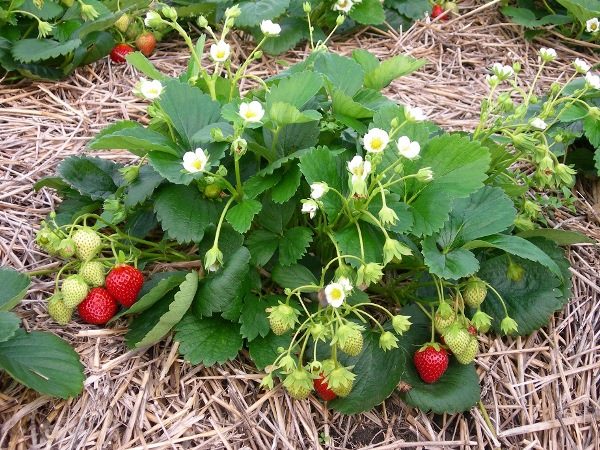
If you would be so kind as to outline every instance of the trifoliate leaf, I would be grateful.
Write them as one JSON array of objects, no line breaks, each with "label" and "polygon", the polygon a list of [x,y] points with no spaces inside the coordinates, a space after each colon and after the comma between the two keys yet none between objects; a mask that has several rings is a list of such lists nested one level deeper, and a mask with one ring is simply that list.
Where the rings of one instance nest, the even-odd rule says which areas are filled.
[{"label": "trifoliate leaf", "polygon": [[288,266],[295,263],[303,257],[312,240],[312,233],[310,229],[306,227],[293,227],[284,231],[284,234],[279,244],[279,263],[283,266]]},{"label": "trifoliate leaf", "polygon": [[289,6],[290,0],[254,0],[256,1],[240,2],[239,6],[241,10],[241,15],[236,19],[235,24],[240,27],[253,27],[259,25],[264,20],[276,18],[284,13]]},{"label": "trifoliate leaf", "polygon": [[12,48],[12,54],[15,59],[23,63],[27,63],[35,61],[42,61],[69,54],[81,45],[82,41],[79,39],[74,39],[64,42],[60,42],[50,39],[23,39],[16,41]]},{"label": "trifoliate leaf", "polygon": [[301,182],[301,173],[299,168],[297,165],[293,165],[282,177],[281,181],[271,189],[271,197],[272,201],[278,204],[284,203],[291,199],[296,193]]},{"label": "trifoliate leaf", "polygon": [[228,210],[226,217],[227,222],[238,232],[243,234],[250,229],[254,216],[259,213],[262,208],[261,202],[251,199],[245,199]]},{"label": "trifoliate leaf", "polygon": [[306,71],[293,74],[286,78],[282,79],[274,86],[272,86],[270,92],[266,95],[267,104],[267,108],[271,109],[272,105],[282,102],[290,104],[300,109],[319,92],[323,85],[323,80],[321,75],[314,72]]},{"label": "trifoliate leaf", "polygon": [[114,194],[123,181],[118,169],[122,166],[108,160],[83,156],[73,156],[62,161],[58,168],[58,173],[64,181],[83,195],[95,200],[105,199]]}]

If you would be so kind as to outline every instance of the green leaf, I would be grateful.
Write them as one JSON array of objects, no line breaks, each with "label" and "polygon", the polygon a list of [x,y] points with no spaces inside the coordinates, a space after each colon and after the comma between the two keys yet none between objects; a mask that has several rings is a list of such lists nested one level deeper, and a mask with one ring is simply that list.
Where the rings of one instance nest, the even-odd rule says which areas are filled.
[{"label": "green leaf", "polygon": [[227,211],[226,218],[227,222],[238,232],[243,234],[250,229],[254,216],[259,213],[262,208],[262,205],[259,201],[250,199],[245,199]]},{"label": "green leaf", "polygon": [[417,70],[427,63],[425,59],[417,59],[404,55],[398,55],[383,61],[378,67],[367,72],[365,76],[365,86],[378,91],[386,87],[394,80],[400,77],[404,76]]},{"label": "green leaf", "polygon": [[374,111],[353,100],[351,97],[340,90],[334,88],[331,95],[332,99],[332,106],[334,113],[338,116],[348,117],[356,119],[373,118]]},{"label": "green leaf", "polygon": [[557,0],[557,2],[567,9],[570,15],[575,16],[580,23],[584,23],[588,20],[600,16],[600,0]]},{"label": "green leaf", "polygon": [[31,282],[29,276],[21,273],[11,268],[5,267],[0,267],[0,285],[2,288],[0,291],[0,311],[9,311],[19,303],[26,294]]},{"label": "green leaf", "polygon": [[298,109],[302,109],[306,104],[310,100],[316,95],[323,86],[323,80],[320,74],[309,71],[304,71],[293,74],[286,78],[282,79],[274,86],[272,86],[270,91],[266,97],[268,110],[273,105],[277,103],[285,103],[293,105]]},{"label": "green leaf", "polygon": [[[559,279],[543,266],[537,263],[513,256],[502,255],[482,261],[478,276],[492,285],[498,292],[504,300],[509,316],[518,323],[518,335],[527,335],[547,324],[549,317],[556,311],[561,309],[568,300],[568,296],[562,291],[563,285]],[[504,316],[504,310],[501,303],[493,293],[489,292],[481,307],[483,311],[492,316],[494,320],[492,324],[496,332],[500,333],[500,323]],[[509,265],[511,260],[524,270],[522,280],[514,281],[508,278],[507,274]],[[567,270],[562,274],[568,276],[568,265],[561,251],[555,251],[554,257]]]},{"label": "green leaf", "polygon": [[0,342],[4,342],[8,340],[15,335],[20,326],[21,320],[17,315],[11,312],[0,311]]},{"label": "green leaf", "polygon": [[407,360],[401,382],[407,384],[408,392],[401,395],[404,401],[410,405],[414,406],[425,412],[431,411],[438,414],[447,413],[451,414],[468,410],[480,400],[480,391],[479,380],[473,364],[461,365],[452,357],[448,369],[436,383],[430,384],[424,383],[420,378],[412,361],[415,352],[419,349],[421,345],[430,340],[430,321],[415,305],[402,309],[401,314],[410,316],[412,324],[410,330],[401,338],[401,343],[406,352]]},{"label": "green leaf", "polygon": [[519,232],[517,236],[527,239],[537,237],[545,238],[554,242],[559,245],[571,245],[576,244],[587,243],[594,244],[596,241],[581,233],[569,230],[549,229],[540,228],[538,229],[530,230]]},{"label": "green leaf", "polygon": [[250,233],[245,243],[251,254],[251,261],[258,266],[265,266],[273,256],[279,245],[280,236],[270,231],[258,229]]},{"label": "green leaf", "polygon": [[42,61],[68,54],[72,52],[82,44],[81,39],[74,39],[64,42],[60,42],[50,39],[23,39],[16,42],[12,48],[12,54],[15,59],[23,63],[27,63],[35,61]]},{"label": "green leaf", "polygon": [[283,266],[289,266],[295,263],[304,256],[312,240],[312,233],[310,229],[306,227],[295,227],[285,230],[282,238],[279,243],[279,263]]},{"label": "green leaf", "polygon": [[244,194],[250,198],[255,198],[259,195],[276,185],[280,181],[282,174],[279,172],[266,175],[261,175],[257,174],[251,177],[243,183]]},{"label": "green leaf", "polygon": [[[333,233],[343,255],[353,255],[362,258],[361,243],[360,235],[362,237],[362,250],[364,250],[364,258],[365,262],[376,262],[381,263],[383,259],[383,253],[384,237],[380,230],[376,228],[372,225],[362,221],[354,223],[341,230]],[[359,262],[353,258],[347,260],[347,263],[353,266],[357,266]],[[361,233],[359,234],[357,227],[360,227]]]},{"label": "green leaf", "polygon": [[314,70],[322,74],[328,79],[331,84],[347,95],[352,96],[363,86],[364,76],[364,72],[361,66],[351,58],[344,57],[334,53],[323,53],[318,55],[315,62]]},{"label": "green leaf", "polygon": [[269,332],[265,337],[257,337],[251,341],[248,342],[249,353],[252,360],[259,370],[264,370],[267,366],[272,365],[278,355],[279,357],[278,349],[282,347],[287,349],[291,343],[292,335],[291,331],[279,336]]},{"label": "green leaf", "polygon": [[[146,58],[141,52],[138,51],[130,53],[126,57],[126,61],[131,65],[144,74],[152,79],[162,81],[168,80],[170,78],[163,74],[157,69],[154,66],[151,61]],[[194,58],[189,58],[192,60]]]},{"label": "green leaf", "polygon": [[60,164],[57,171],[63,180],[83,195],[95,200],[105,199],[114,194],[122,182],[122,178],[118,172],[119,166],[111,161],[98,158],[82,157],[73,156],[66,159]]},{"label": "green leaf", "polygon": [[239,321],[241,325],[240,330],[242,337],[248,340],[249,342],[258,337],[264,337],[268,335],[270,331],[270,327],[266,310],[268,308],[277,305],[279,301],[285,301],[285,297],[274,295],[269,295],[260,298],[254,295],[247,295],[244,300]]},{"label": "green leaf", "polygon": [[319,120],[322,116],[317,111],[311,110],[306,110],[301,112],[294,106],[288,103],[282,102],[276,102],[271,105],[269,112],[269,116],[274,123],[279,127],[292,124],[300,124]]},{"label": "green leaf", "polygon": [[45,2],[38,6],[31,0],[25,0],[21,6],[14,4],[10,4],[9,10],[16,9],[28,12],[34,15],[40,19],[46,21],[56,18],[62,15],[63,11],[63,7],[57,2],[57,3],[49,1]]},{"label": "green leaf", "polygon": [[178,323],[179,323],[190,307],[194,298],[198,285],[198,274],[195,272],[191,272],[186,275],[185,279],[180,285],[178,290],[172,297],[168,296],[163,298],[159,303],[154,303],[159,307],[148,309],[139,316],[134,319],[126,336],[127,343],[131,347],[139,348],[152,345],[158,342]]},{"label": "green leaf", "polygon": [[590,115],[584,119],[583,123],[585,135],[593,146],[596,148],[596,153],[598,153],[598,149],[600,149],[600,120]]},{"label": "green leaf", "polygon": [[368,25],[377,25],[382,24],[385,20],[385,14],[383,4],[378,0],[362,0],[361,2],[353,6],[349,13],[350,18],[361,24]]},{"label": "green leaf", "polygon": [[379,59],[373,54],[367,50],[363,49],[356,49],[352,51],[352,58],[361,65],[361,66],[366,73],[377,68],[380,64]]},{"label": "green leaf", "polygon": [[156,276],[145,282],[140,293],[139,299],[129,308],[123,310],[109,321],[112,322],[123,316],[142,313],[150,308],[176,287],[181,285],[185,279],[186,272],[174,272],[169,274],[159,274],[169,276]]},{"label": "green leaf", "polygon": [[161,175],[156,172],[150,165],[145,165],[140,168],[138,177],[128,186],[126,195],[124,201],[125,206],[132,207],[140,204],[150,198],[155,190],[164,180]]},{"label": "green leaf", "polygon": [[474,254],[468,250],[460,248],[445,252],[440,251],[437,246],[435,237],[428,237],[422,241],[422,251],[425,262],[431,273],[445,279],[457,279],[474,274],[479,269],[479,263]]},{"label": "green leaf", "polygon": [[290,220],[296,210],[297,205],[295,201],[291,200],[281,205],[273,203],[267,194],[263,199],[263,207],[257,218],[258,223],[264,228],[277,234],[281,235],[284,229]]},{"label": "green leaf", "polygon": [[192,138],[194,134],[208,125],[219,121],[220,117],[220,106],[207,95],[197,88],[181,82],[177,80],[170,80],[165,83],[165,87],[158,102],[163,110],[169,117],[174,126],[181,138],[184,147],[194,150],[194,143]]},{"label": "green leaf", "polygon": [[14,379],[28,387],[44,394],[56,397],[65,398],[73,397],[82,392],[84,378],[83,367],[76,352],[63,340],[50,333],[35,331],[28,333],[23,330],[19,329],[12,338],[4,342],[0,342],[0,367],[10,374]]},{"label": "green leaf", "polygon": [[236,20],[236,26],[241,27],[251,27],[259,25],[263,20],[274,19],[283,14],[289,6],[290,0],[251,0],[244,2],[240,2],[238,6],[241,8],[241,15]]},{"label": "green leaf", "polygon": [[182,153],[180,149],[167,137],[162,134],[136,123],[133,126],[131,121],[123,121],[108,126],[87,145],[91,150],[116,149],[125,149],[138,156],[143,157],[149,152],[153,151],[164,152],[176,156],[181,157]]},{"label": "green leaf", "polygon": [[207,368],[217,363],[222,363],[234,359],[242,348],[243,342],[239,325],[218,317],[208,317],[198,318],[195,314],[188,313],[176,327],[175,340],[180,343],[179,350],[185,360],[192,364],[202,364]]},{"label": "green leaf", "polygon": [[329,403],[330,407],[345,414],[353,414],[369,410],[383,401],[395,390],[407,364],[405,350],[401,347],[384,352],[379,346],[380,333],[373,330],[363,332],[364,343],[362,352],[358,356],[353,358],[342,356],[340,360],[344,366],[353,366],[352,372],[357,375],[352,390],[346,398],[337,398]]},{"label": "green leaf", "polygon": [[293,165],[282,177],[281,181],[271,189],[271,198],[273,202],[280,204],[284,203],[291,199],[297,192],[301,182],[301,173],[299,168],[297,165]]},{"label": "green leaf", "polygon": [[217,218],[217,211],[213,202],[204,198],[195,186],[173,185],[162,186],[156,193],[154,208],[159,221],[169,237],[181,243],[200,242],[207,227],[216,222]]},{"label": "green leaf", "polygon": [[410,19],[417,20],[422,19],[425,13],[431,11],[431,5],[429,0],[409,0],[407,1],[395,1],[392,6],[395,9],[401,14],[405,16]]},{"label": "green leaf", "polygon": [[224,260],[224,265],[221,269],[205,279],[198,289],[194,303],[193,312],[200,317],[210,317],[216,312],[224,312],[232,302],[239,296],[243,286],[243,282],[249,270],[250,253],[246,247],[241,247]]},{"label": "green leaf", "polygon": [[318,286],[318,282],[316,278],[310,270],[304,266],[299,264],[295,264],[290,266],[284,267],[280,265],[275,266],[271,274],[273,281],[283,288],[287,288],[294,289],[300,286],[304,286],[313,284]]},{"label": "green leaf", "polygon": [[[320,147],[313,149],[300,157],[300,169],[306,180],[309,185],[318,182],[325,182],[343,194],[347,193],[347,181],[348,177],[344,159],[334,155],[327,147]],[[335,218],[343,206],[341,199],[334,192],[330,191],[322,197],[325,212],[332,221]]]},{"label": "green leaf", "polygon": [[[490,161],[490,156],[488,150],[477,142],[470,141],[468,138],[457,135],[445,135],[429,140],[422,150],[420,160],[405,162],[405,173],[415,173],[421,168],[430,167],[434,174],[434,180],[424,185],[416,181],[407,183],[408,198],[416,194],[416,199],[410,203],[415,222],[412,232],[416,235],[429,235],[441,228],[446,220],[455,199],[468,197],[472,193],[482,187]],[[404,192],[399,192],[402,197]]]}]

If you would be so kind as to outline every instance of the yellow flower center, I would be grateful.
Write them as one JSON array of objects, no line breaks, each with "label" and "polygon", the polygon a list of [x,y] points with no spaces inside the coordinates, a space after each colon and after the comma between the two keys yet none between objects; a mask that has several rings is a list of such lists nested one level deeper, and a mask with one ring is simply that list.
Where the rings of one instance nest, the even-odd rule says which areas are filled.
[{"label": "yellow flower center", "polygon": [[248,120],[249,119],[256,117],[258,115],[252,110],[248,110],[247,112],[246,110],[245,116]]},{"label": "yellow flower center", "polygon": [[200,170],[201,170],[203,165],[201,160],[197,159],[192,164],[195,169]]},{"label": "yellow flower center", "polygon": [[343,291],[337,288],[333,288],[330,293],[330,298],[331,296],[332,300],[339,300],[343,298]]},{"label": "yellow flower center", "polygon": [[217,50],[216,54],[217,56],[217,58],[221,59],[225,57],[225,52],[226,54],[225,50],[220,49],[222,50]]},{"label": "yellow flower center", "polygon": [[371,147],[374,149],[380,149],[382,146],[383,142],[380,138],[376,137],[371,141]]}]

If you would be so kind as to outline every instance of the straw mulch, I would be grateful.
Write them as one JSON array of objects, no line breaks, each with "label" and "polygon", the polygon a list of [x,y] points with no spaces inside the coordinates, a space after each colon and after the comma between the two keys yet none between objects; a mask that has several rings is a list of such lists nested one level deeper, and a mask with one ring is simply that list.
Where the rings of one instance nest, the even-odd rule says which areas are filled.
[{"label": "straw mulch", "polygon": [[[209,369],[184,363],[171,339],[144,351],[127,351],[123,341],[124,325],[103,329],[74,322],[65,327],[58,326],[48,317],[44,300],[53,287],[51,278],[35,279],[28,297],[17,310],[27,329],[49,330],[72,342],[85,365],[87,377],[83,395],[65,402],[34,394],[5,377],[0,379],[0,448],[17,449],[216,449],[463,448],[600,449],[600,307],[600,252],[595,245],[578,245],[569,249],[574,284],[571,304],[551,319],[547,327],[527,337],[514,339],[480,338],[482,352],[476,360],[483,391],[483,408],[452,416],[433,416],[408,407],[395,395],[369,413],[348,417],[326,410],[318,400],[293,401],[279,388],[267,393],[257,387],[261,376],[249,363],[237,361]],[[36,83],[1,88],[0,102],[0,264],[26,270],[50,268],[58,264],[38,250],[32,241],[39,222],[56,204],[57,198],[48,190],[33,192],[32,183],[51,173],[64,157],[84,151],[86,142],[109,122],[143,117],[145,105],[130,94],[136,75],[131,68],[111,65],[105,60],[80,70],[68,80],[56,84]],[[423,107],[438,124],[455,129],[471,129],[477,121],[479,103],[487,93],[483,75],[493,62],[522,61],[524,76],[530,80],[537,67],[535,49],[523,39],[518,28],[508,24],[494,10],[487,9],[443,25],[419,23],[405,33],[371,30],[348,37],[332,46],[343,54],[362,46],[383,57],[403,53],[425,58],[431,63],[417,73],[393,83],[387,93],[399,101]],[[551,227],[578,230],[600,239],[600,191],[591,184],[576,188],[577,212],[560,211],[551,218]],[[180,71],[188,56],[180,44],[162,44],[153,60],[171,75]],[[553,41],[563,62],[580,55],[592,61],[593,54],[571,50]],[[278,68],[277,59],[266,59],[252,69],[256,73],[271,73]],[[543,80],[547,85],[555,76],[565,79],[564,64],[554,64]],[[289,61],[302,57],[302,50],[285,55]],[[467,1],[462,13],[474,10]]]}]

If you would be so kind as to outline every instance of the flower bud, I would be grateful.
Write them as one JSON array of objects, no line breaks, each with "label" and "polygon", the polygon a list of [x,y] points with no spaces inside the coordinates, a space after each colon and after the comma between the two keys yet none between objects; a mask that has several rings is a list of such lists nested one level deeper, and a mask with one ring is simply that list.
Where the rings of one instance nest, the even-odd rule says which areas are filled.
[{"label": "flower bud", "polygon": [[472,317],[471,322],[480,333],[486,333],[490,329],[492,321],[492,317],[485,313],[479,309]]},{"label": "flower bud", "polygon": [[38,24],[38,38],[44,38],[51,34],[53,30],[53,26],[49,23],[44,21],[39,21]]},{"label": "flower bud", "polygon": [[517,61],[512,64],[513,71],[516,73],[520,72],[521,70],[521,64]]},{"label": "flower bud", "polygon": [[394,348],[398,348],[398,339],[394,334],[389,331],[385,331],[385,332],[381,334],[379,341],[379,347],[384,351],[390,350]]},{"label": "flower bud", "polygon": [[303,11],[307,14],[311,12],[311,6],[310,2],[307,1],[303,3]]},{"label": "flower bud", "polygon": [[241,14],[241,10],[239,6],[235,5],[235,6],[230,7],[225,10],[225,17],[230,18],[236,18],[240,16]]},{"label": "flower bud", "polygon": [[216,272],[222,266],[223,262],[223,254],[218,247],[214,246],[205,254],[204,263],[204,268],[210,272]]},{"label": "flower bud", "polygon": [[386,205],[381,208],[378,214],[380,221],[383,226],[394,225],[398,219],[398,217],[394,210]]},{"label": "flower bud", "polygon": [[134,166],[125,167],[120,169],[119,170],[119,171],[126,182],[127,184],[131,184],[132,183],[137,179],[139,175],[140,167],[136,165]]},{"label": "flower bud", "polygon": [[261,50],[259,50],[254,53],[254,59],[257,60],[261,58],[262,58],[263,54],[263,51]]},{"label": "flower bud", "polygon": [[507,271],[507,278],[514,282],[518,282],[522,280],[524,276],[525,272],[525,271],[523,267],[516,263],[511,259],[508,266]]},{"label": "flower bud", "polygon": [[502,321],[500,326],[503,333],[507,335],[515,333],[518,329],[518,325],[516,321],[508,316],[506,316]]},{"label": "flower bud", "polygon": [[200,15],[197,19],[197,23],[200,28],[206,28],[208,25],[208,20],[202,15]]},{"label": "flower bud", "polygon": [[164,17],[165,17],[172,20],[172,21],[176,21],[178,17],[176,9],[170,6],[164,6],[161,11]]},{"label": "flower bud", "polygon": [[360,266],[357,272],[357,285],[363,285],[368,286],[375,283],[379,282],[383,276],[383,268],[380,264],[374,263],[368,263],[368,264]]},{"label": "flower bud", "polygon": [[398,335],[402,335],[405,332],[409,330],[412,324],[410,321],[410,316],[397,315],[392,318],[392,325],[395,331]]},{"label": "flower bud", "polygon": [[210,131],[211,139],[216,142],[221,142],[225,140],[225,138],[221,129],[217,127],[210,129]]},{"label": "flower bud", "polygon": [[232,153],[238,157],[242,156],[246,153],[248,144],[246,140],[240,137],[238,137],[233,141],[231,145],[231,149]]},{"label": "flower bud", "polygon": [[417,180],[424,183],[428,183],[434,179],[434,174],[431,168],[427,167],[426,168],[422,168],[417,172],[416,177]]},{"label": "flower bud", "polygon": [[345,19],[345,15],[341,14],[339,14],[336,19],[336,25],[338,26],[340,26],[344,23]]},{"label": "flower bud", "polygon": [[94,6],[87,4],[82,1],[80,1],[80,8],[81,6],[80,14],[84,21],[90,21],[95,19],[99,16],[99,12],[94,8]]}]

